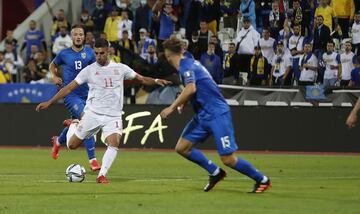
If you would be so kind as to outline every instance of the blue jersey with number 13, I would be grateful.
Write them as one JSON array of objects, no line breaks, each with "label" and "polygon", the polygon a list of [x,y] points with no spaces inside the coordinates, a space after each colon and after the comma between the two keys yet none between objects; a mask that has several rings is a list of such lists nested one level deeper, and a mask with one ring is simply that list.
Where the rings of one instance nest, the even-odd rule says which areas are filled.
[{"label": "blue jersey with number 13", "polygon": [[[73,81],[79,72],[88,65],[96,61],[95,55],[92,49],[85,46],[81,51],[77,52],[70,48],[63,49],[54,59],[53,62],[56,66],[63,66],[63,87],[67,85],[72,81]],[[83,84],[71,92],[68,96],[77,96],[81,98],[86,100],[88,93],[88,89],[89,89],[87,84]]]}]

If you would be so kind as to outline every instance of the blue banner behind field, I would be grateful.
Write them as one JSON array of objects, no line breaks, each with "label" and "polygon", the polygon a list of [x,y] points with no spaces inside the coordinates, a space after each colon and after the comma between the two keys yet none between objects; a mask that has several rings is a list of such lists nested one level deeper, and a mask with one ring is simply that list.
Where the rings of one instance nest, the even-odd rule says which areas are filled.
[{"label": "blue banner behind field", "polygon": [[55,85],[51,84],[0,84],[0,103],[37,103],[41,102],[46,101],[52,97],[53,95],[57,93],[57,88]]}]

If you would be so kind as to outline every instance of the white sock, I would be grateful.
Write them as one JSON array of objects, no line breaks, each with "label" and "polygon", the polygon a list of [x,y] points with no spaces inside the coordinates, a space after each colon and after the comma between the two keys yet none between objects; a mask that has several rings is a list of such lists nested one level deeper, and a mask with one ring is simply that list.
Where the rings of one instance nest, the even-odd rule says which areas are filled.
[{"label": "white sock", "polygon": [[107,173],[116,157],[117,156],[118,148],[112,146],[108,146],[106,152],[105,152],[103,157],[100,171],[98,177],[102,176],[106,176]]},{"label": "white sock", "polygon": [[95,158],[93,158],[89,160],[90,165],[91,163],[91,162],[95,160],[96,161],[98,159]]},{"label": "white sock", "polygon": [[218,166],[217,169],[210,175],[215,176],[219,173],[220,173],[220,168]]},{"label": "white sock", "polygon": [[69,147],[69,145],[70,139],[73,135],[75,132],[77,127],[77,123],[72,123],[69,127],[66,137],[67,141],[66,142],[68,149]]},{"label": "white sock", "polygon": [[57,146],[60,146],[61,145],[59,141],[58,140],[58,136],[56,139],[56,142],[55,142]]},{"label": "white sock", "polygon": [[261,182],[262,183],[266,183],[268,180],[269,179],[265,176],[263,176],[263,178]]}]

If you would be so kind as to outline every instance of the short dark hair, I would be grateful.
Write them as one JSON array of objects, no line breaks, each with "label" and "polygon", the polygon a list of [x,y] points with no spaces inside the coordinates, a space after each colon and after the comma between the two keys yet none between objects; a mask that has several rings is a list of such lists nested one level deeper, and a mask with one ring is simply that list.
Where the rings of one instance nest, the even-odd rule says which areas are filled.
[{"label": "short dark hair", "polygon": [[347,43],[351,45],[352,45],[352,42],[350,41],[346,41],[345,44]]},{"label": "short dark hair", "polygon": [[328,43],[326,44],[333,44],[335,47],[335,43],[331,40],[330,40],[326,42]]},{"label": "short dark hair", "polygon": [[264,27],[263,30],[265,30],[269,32],[271,32],[271,31],[270,27]]},{"label": "short dark hair", "polygon": [[105,48],[110,46],[108,41],[107,40],[102,38],[99,38],[95,40],[95,42],[94,47],[97,48]]},{"label": "short dark hair", "polygon": [[172,52],[175,53],[179,54],[182,53],[182,44],[181,40],[180,40],[177,38],[172,38],[167,40],[162,44],[165,51],[165,49],[167,49]]},{"label": "short dark hair", "polygon": [[324,17],[321,15],[316,16],[319,17],[321,17],[324,21]]},{"label": "short dark hair", "polygon": [[71,29],[72,30],[76,28],[80,28],[83,29],[83,30],[85,34],[85,29],[84,25],[80,24],[76,24],[72,26]]}]

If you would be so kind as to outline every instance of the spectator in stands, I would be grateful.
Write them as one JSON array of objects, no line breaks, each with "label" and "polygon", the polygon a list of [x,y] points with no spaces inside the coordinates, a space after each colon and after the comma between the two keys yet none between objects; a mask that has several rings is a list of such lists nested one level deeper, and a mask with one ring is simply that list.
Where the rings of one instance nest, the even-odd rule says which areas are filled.
[{"label": "spectator in stands", "polygon": [[355,11],[360,11],[360,1],[355,0],[354,3],[355,1]]},{"label": "spectator in stands", "polygon": [[90,32],[88,31],[92,32],[94,28],[94,23],[89,14],[87,10],[83,10],[81,14],[80,23],[84,26],[85,32]]},{"label": "spectator in stands", "polygon": [[12,44],[14,48],[15,53],[17,51],[18,43],[17,38],[16,40],[13,36],[13,31],[9,30],[6,31],[6,35],[5,40],[4,38],[5,43],[10,44]]},{"label": "spectator in stands", "polygon": [[266,85],[267,80],[269,76],[271,69],[271,68],[267,60],[262,54],[260,46],[255,46],[255,54],[251,59],[250,66],[250,70],[249,85],[255,86]]},{"label": "spectator in stands", "polygon": [[160,23],[160,28],[159,32],[157,46],[160,53],[162,50],[162,44],[167,38],[168,40],[175,30],[175,24],[178,20],[178,17],[173,14],[173,7],[171,3],[167,3],[166,4],[164,0],[157,0],[153,8],[154,20]]},{"label": "spectator in stands", "polygon": [[119,34],[119,23],[123,19],[119,16],[118,11],[115,7],[113,7],[109,17],[106,20],[104,30],[107,36],[107,40],[111,43],[111,45],[115,46],[117,43],[119,35],[120,34],[122,34],[122,30]]},{"label": "spectator in stands", "polygon": [[46,62],[46,56],[44,52],[38,52],[36,55],[35,59],[37,68],[40,72],[46,75],[49,74],[49,63]]},{"label": "spectator in stands", "polygon": [[[128,16],[128,19],[133,20],[134,20],[134,18],[132,10],[130,9],[131,5],[131,1],[129,0],[112,0],[112,5],[116,7],[119,12],[120,10],[120,14],[122,14],[122,12],[126,12]],[[129,34],[130,36],[130,31]]]},{"label": "spectator in stands", "polygon": [[102,0],[96,0],[96,7],[91,17],[94,23],[94,32],[95,37],[98,37],[104,29],[106,20],[107,18],[107,14],[108,14],[104,7],[104,1]]},{"label": "spectator in stands", "polygon": [[349,84],[351,77],[351,72],[354,68],[354,64],[356,64],[356,56],[352,51],[352,46],[350,41],[348,41],[344,43],[345,48],[345,52],[340,55],[341,67],[341,77],[340,86],[344,87],[349,85]]},{"label": "spectator in stands", "polygon": [[327,42],[331,40],[330,33],[330,28],[323,24],[324,20],[324,18],[320,15],[319,14],[316,18],[316,22],[314,30],[313,48],[314,52],[318,58],[318,59],[321,58],[323,52],[325,52],[326,48]]},{"label": "spectator in stands", "polygon": [[149,0],[147,0],[145,4],[142,4],[136,9],[135,14],[135,19],[133,24],[134,26],[134,34],[135,38],[134,41],[139,41],[140,37],[139,30],[142,28],[146,29],[149,32],[151,32],[152,18],[153,14],[152,13],[152,6],[153,6]]},{"label": "spectator in stands", "polygon": [[301,57],[299,67],[300,65],[300,72],[301,72],[299,80],[299,85],[305,86],[308,85],[314,85],[316,80],[317,73],[318,63],[317,57],[312,53],[312,47],[311,43],[307,42],[305,42],[304,47],[304,53]]},{"label": "spectator in stands", "polygon": [[85,46],[92,48],[94,47],[95,40],[94,35],[91,31],[87,31],[89,32],[86,32],[85,41]]},{"label": "spectator in stands", "polygon": [[132,36],[132,27],[133,23],[128,17],[128,12],[125,10],[124,9],[121,13],[121,20],[118,24],[118,34],[119,32],[118,38],[121,39],[122,39],[122,34],[124,30],[126,30],[128,34],[128,38],[131,40],[133,39]]},{"label": "spectator in stands", "polygon": [[36,56],[36,55],[39,51],[38,47],[36,45],[32,45],[31,48],[31,53],[28,59],[26,59],[26,63],[27,65],[27,61],[31,59],[34,60],[35,60]]},{"label": "spectator in stands", "polygon": [[355,14],[354,19],[354,24],[353,22],[351,33],[352,31],[352,45],[357,56],[359,56],[360,54],[360,11],[357,11]]},{"label": "spectator in stands", "polygon": [[54,56],[56,55],[62,50],[66,48],[71,47],[72,43],[72,39],[71,38],[68,34],[67,28],[65,26],[61,26],[60,29],[59,36],[56,37],[54,41],[53,47],[52,48],[52,52],[54,55]]},{"label": "spectator in stands", "polygon": [[51,73],[50,75],[49,69],[49,65],[46,61],[46,55],[43,53],[45,52],[38,52],[35,57],[37,75],[41,78],[35,82],[38,83],[53,83]]},{"label": "spectator in stands", "polygon": [[208,26],[208,28],[215,36],[217,33],[218,26],[220,19],[221,15],[220,4],[220,0],[205,0],[202,5],[202,19],[205,20]]},{"label": "spectator in stands", "polygon": [[158,59],[156,52],[156,48],[154,43],[152,43],[148,45],[148,51],[147,49],[148,54],[146,59],[145,60],[151,65],[153,65],[157,63]]},{"label": "spectator in stands", "polygon": [[234,42],[231,42],[229,45],[228,53],[225,54],[224,59],[223,66],[224,72],[224,76],[223,83],[226,84],[236,84],[238,80],[239,76],[239,72],[240,68],[239,67],[241,66],[239,62],[239,56],[236,52],[236,46]]},{"label": "spectator in stands", "polygon": [[53,18],[53,23],[51,27],[51,37],[53,42],[56,37],[57,37],[60,30],[60,27],[64,26],[67,30],[68,31],[70,31],[71,27],[71,24],[66,20],[65,15],[65,11],[62,9],[61,8],[58,12],[57,16]]},{"label": "spectator in stands", "polygon": [[350,36],[349,35],[350,20],[353,20],[354,12],[355,8],[354,4],[354,0],[332,0],[331,2],[331,6],[334,10],[338,21],[338,23],[341,29],[343,38],[347,38]]},{"label": "spectator in stands", "polygon": [[24,78],[26,83],[31,83],[29,82],[40,80],[41,78],[41,76],[40,76],[36,66],[36,61],[32,59],[30,59],[27,64],[25,68],[24,69]]},{"label": "spectator in stands", "polygon": [[189,41],[185,39],[180,40],[182,41],[183,55],[185,57],[194,59],[194,56],[188,51]]},{"label": "spectator in stands", "polygon": [[117,53],[119,54],[121,62],[125,64],[130,66],[133,62],[132,62],[134,57],[134,53],[136,53],[136,43],[129,39],[129,38],[127,30],[124,30],[123,33],[122,39],[119,41],[117,49]]},{"label": "spectator in stands", "polygon": [[255,6],[255,2],[252,0],[242,0],[241,4],[240,5],[240,16],[245,17],[247,17],[249,20],[254,29],[256,29],[256,21]]},{"label": "spectator in stands", "polygon": [[[323,21],[324,25],[326,25],[330,30],[330,32],[337,30],[338,24],[336,14],[333,8],[328,5],[328,1],[326,0],[319,0],[320,4],[318,8],[316,8],[315,15],[317,17],[321,15],[322,16],[324,20]],[[335,24],[333,29],[332,23],[334,18],[334,22]]]},{"label": "spectator in stands", "polygon": [[269,64],[270,68],[271,66],[271,62],[275,54],[274,49],[276,47],[276,43],[275,39],[270,37],[270,29],[271,28],[267,27],[263,29],[263,36],[259,41],[259,45],[262,52],[262,56],[264,56]]},{"label": "spectator in stands", "polygon": [[192,37],[193,32],[197,31],[199,28],[201,17],[201,2],[197,0],[191,0],[189,12],[188,16],[187,16],[185,28],[186,30],[186,36],[185,36],[190,42]]},{"label": "spectator in stands", "polygon": [[116,63],[120,63],[121,60],[119,54],[116,53],[118,52],[115,47],[111,45],[109,48],[109,57],[110,61]]},{"label": "spectator in stands", "polygon": [[181,84],[177,70],[173,66],[169,64],[164,54],[159,54],[158,61],[155,65],[151,66],[151,68],[147,76],[155,78],[159,78],[168,80],[172,82],[172,84],[165,87],[159,87],[155,86],[155,88],[151,88],[149,95],[146,101],[146,104],[162,104],[167,103],[169,104],[175,100],[177,96],[181,91],[179,85]]},{"label": "spectator in stands", "polygon": [[129,38],[129,34],[127,30],[125,28],[122,33],[122,37],[119,41],[119,45],[135,53],[136,51],[136,45],[134,41]]},{"label": "spectator in stands", "polygon": [[276,55],[273,57],[272,61],[272,65],[269,82],[270,86],[275,85],[275,86],[279,86],[290,85],[290,83],[286,81],[291,68],[291,60],[289,55],[285,54],[285,52],[284,45],[282,41],[277,42],[277,48]]},{"label": "spectator in stands", "polygon": [[[241,67],[240,74],[243,76],[247,74],[249,78],[250,67],[250,63],[251,59],[254,54],[255,45],[256,47],[259,43],[260,35],[256,30],[251,24],[250,20],[248,17],[244,17],[243,20],[243,27],[238,34],[235,40],[237,44],[236,49],[236,51],[239,55],[239,62],[242,66]],[[245,81],[246,81],[244,77],[243,79]]]},{"label": "spectator in stands", "polygon": [[14,53],[14,48],[12,44],[5,44],[5,55],[4,53],[5,64],[8,69],[8,70],[12,76],[11,78],[13,82],[20,82],[20,71],[21,69],[24,65],[24,63],[20,55]]},{"label": "spectator in stands", "polygon": [[305,36],[305,25],[303,19],[305,19],[304,14],[302,13],[304,13],[302,9],[300,4],[300,0],[293,0],[293,7],[291,11],[292,23],[295,25],[299,25],[301,28],[301,35]]},{"label": "spectator in stands", "polygon": [[[200,56],[208,50],[208,44],[210,41],[210,39],[213,34],[208,28],[208,26],[205,20],[201,20],[200,23],[200,30],[198,32],[198,40],[200,52]],[[194,54],[195,60],[196,58]]]},{"label": "spectator in stands", "polygon": [[107,34],[105,32],[101,32],[99,38],[106,39],[107,39]]},{"label": "spectator in stands", "polygon": [[12,76],[7,68],[5,64],[4,56],[4,52],[0,51],[0,84],[10,83],[12,82],[11,78]]},{"label": "spectator in stands", "polygon": [[[38,49],[46,52],[47,48],[44,35],[42,31],[35,29],[37,28],[37,24],[36,21],[32,20],[31,20],[29,24],[29,31],[26,32],[24,37],[24,41],[21,48],[21,53],[26,47],[26,58],[29,58],[31,53],[31,46],[34,45],[38,46]],[[13,44],[12,47],[14,48]]]},{"label": "spectator in stands", "polygon": [[192,34],[192,37],[189,43],[188,50],[193,56],[195,60],[199,60],[201,56],[200,45],[199,40],[199,36],[198,31],[194,31]]},{"label": "spectator in stands", "polygon": [[201,55],[200,63],[208,70],[212,77],[214,81],[218,84],[220,84],[222,81],[223,77],[223,73],[221,65],[220,57],[215,54],[215,44],[210,42],[208,45],[208,51],[205,53]]},{"label": "spectator in stands", "polygon": [[220,57],[221,64],[223,61],[223,54],[224,56],[223,52],[220,42],[218,39],[219,38],[215,35],[212,35],[210,39],[210,43],[214,43],[215,45],[215,54]]},{"label": "spectator in stands", "polygon": [[355,67],[356,68],[351,71],[351,79],[349,85],[349,87],[360,87],[360,56],[357,56],[357,62]]},{"label": "spectator in stands", "polygon": [[296,86],[298,82],[299,81],[300,75],[299,63],[301,55],[305,52],[303,51],[304,41],[304,37],[300,35],[301,27],[301,26],[297,24],[296,23],[293,27],[293,35],[289,38],[289,42],[288,47],[290,51],[292,62],[292,67],[291,71],[289,75],[290,79],[292,76],[294,83]]},{"label": "spectator in stands", "polygon": [[139,31],[140,35],[140,39],[138,43],[137,49],[139,53],[140,56],[144,59],[148,58],[147,57],[148,44],[153,43],[155,44],[155,40],[152,39],[148,37],[147,32],[145,28],[141,28]]},{"label": "spectator in stands", "polygon": [[323,54],[322,59],[325,65],[325,70],[323,83],[324,87],[335,86],[336,86],[337,81],[340,79],[341,75],[341,65],[340,56],[338,53],[334,52],[334,47],[335,45],[333,41],[328,41],[327,44],[327,52]]},{"label": "spectator in stands", "polygon": [[237,9],[241,7],[240,6],[241,1],[239,0],[222,0],[220,4],[221,6],[221,10],[223,14],[224,20],[223,18],[224,24],[224,28],[233,28],[236,33],[237,29],[237,24],[238,16]]},{"label": "spectator in stands", "polygon": [[271,30],[270,34],[272,38],[278,38],[279,34],[279,31],[283,28],[284,24],[285,17],[283,13],[280,13],[278,1],[275,0],[272,5],[272,9],[269,15],[269,19],[270,29]]}]

